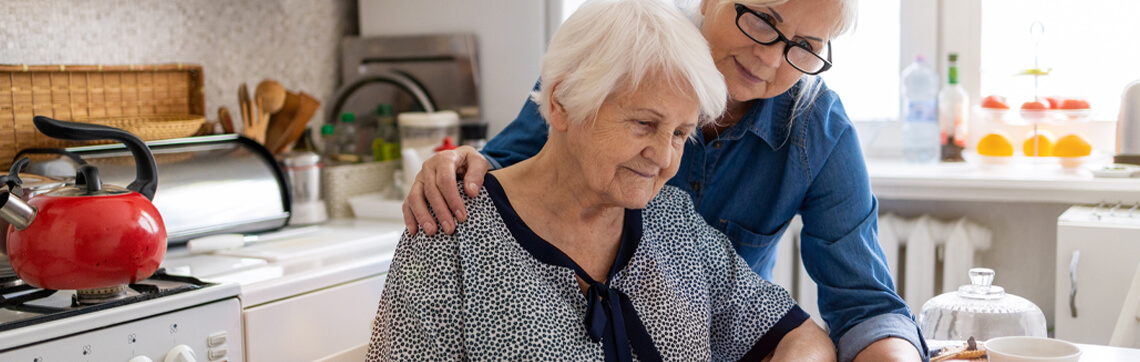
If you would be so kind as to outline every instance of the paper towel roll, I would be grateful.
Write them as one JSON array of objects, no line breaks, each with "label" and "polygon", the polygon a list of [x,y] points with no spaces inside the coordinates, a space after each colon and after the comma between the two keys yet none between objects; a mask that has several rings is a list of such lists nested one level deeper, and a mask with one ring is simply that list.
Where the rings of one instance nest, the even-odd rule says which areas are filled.
[{"label": "paper towel roll", "polygon": [[1122,155],[1140,155],[1140,80],[1131,83],[1126,86],[1122,95],[1117,128],[1117,154]]}]

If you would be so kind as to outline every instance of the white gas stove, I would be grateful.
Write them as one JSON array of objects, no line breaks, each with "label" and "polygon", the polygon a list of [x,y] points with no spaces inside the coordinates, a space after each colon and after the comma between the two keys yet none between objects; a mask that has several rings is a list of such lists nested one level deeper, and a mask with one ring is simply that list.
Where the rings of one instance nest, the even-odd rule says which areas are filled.
[{"label": "white gas stove", "polygon": [[161,270],[150,278],[131,285],[117,296],[97,303],[80,302],[75,291],[56,291],[33,288],[14,278],[0,279],[0,360],[36,362],[69,361],[128,361],[132,362],[219,361],[244,362],[239,295],[240,287],[234,283],[209,283],[190,277],[170,275]]},{"label": "white gas stove", "polygon": [[148,279],[132,285],[119,298],[91,305],[76,302],[76,291],[54,291],[31,288],[12,276],[5,276],[0,264],[0,361],[39,362],[72,361],[184,362],[195,361],[314,361],[361,360],[360,350],[368,341],[370,329],[394,249],[404,228],[401,223],[354,220],[334,220],[317,227],[314,232],[286,239],[251,244],[243,248],[193,256],[182,246],[169,248],[161,271]]}]

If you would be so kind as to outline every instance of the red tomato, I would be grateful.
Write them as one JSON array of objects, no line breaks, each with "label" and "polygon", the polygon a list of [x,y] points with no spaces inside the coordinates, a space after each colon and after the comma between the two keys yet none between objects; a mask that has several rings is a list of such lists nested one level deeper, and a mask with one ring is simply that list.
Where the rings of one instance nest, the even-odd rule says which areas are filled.
[{"label": "red tomato", "polygon": [[1090,107],[1089,102],[1083,99],[1065,99],[1060,103],[1059,109],[1089,109]]},{"label": "red tomato", "polygon": [[1046,110],[1050,108],[1049,105],[1044,102],[1040,101],[1032,101],[1030,102],[1025,102],[1021,107],[1022,110]]},{"label": "red tomato", "polygon": [[1004,97],[996,95],[991,95],[982,100],[981,106],[984,108],[999,109],[1008,109],[1010,108],[1006,102],[1006,100]]},{"label": "red tomato", "polygon": [[1045,97],[1045,99],[1048,103],[1049,107],[1047,108],[1052,109],[1060,109],[1060,105],[1062,102],[1062,98],[1059,96],[1053,96],[1049,97]]}]

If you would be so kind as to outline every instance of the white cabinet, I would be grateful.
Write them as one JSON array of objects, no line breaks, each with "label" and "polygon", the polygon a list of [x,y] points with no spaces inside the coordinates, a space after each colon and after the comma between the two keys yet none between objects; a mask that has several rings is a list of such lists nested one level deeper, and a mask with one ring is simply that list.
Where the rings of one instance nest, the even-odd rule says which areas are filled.
[{"label": "white cabinet", "polygon": [[376,313],[387,274],[362,279],[301,295],[247,308],[243,313],[246,342],[247,361],[313,361],[325,358],[368,343],[371,332],[371,325]]},{"label": "white cabinet", "polygon": [[1129,216],[1128,207],[1117,208],[1113,215],[1111,207],[1074,206],[1058,217],[1057,240],[1055,311],[1055,338],[1081,343],[1108,345],[1134,272],[1140,262],[1140,210],[1133,211],[1133,216]]}]

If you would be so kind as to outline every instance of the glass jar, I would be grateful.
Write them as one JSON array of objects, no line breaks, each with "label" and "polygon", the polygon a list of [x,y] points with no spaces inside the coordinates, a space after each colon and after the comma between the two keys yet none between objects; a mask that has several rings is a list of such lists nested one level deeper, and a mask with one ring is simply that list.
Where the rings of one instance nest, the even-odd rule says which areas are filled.
[{"label": "glass jar", "polygon": [[284,166],[283,169],[290,182],[292,197],[292,214],[289,221],[289,225],[303,225],[319,223],[326,221],[328,217],[325,204],[321,197],[321,171],[320,156],[312,152],[306,151],[294,151],[285,155],[282,162]]},{"label": "glass jar", "polygon": [[932,346],[941,342],[951,342],[964,341],[972,337],[978,340],[986,340],[997,337],[1010,336],[1024,336],[1047,337],[1046,322],[1043,312],[1033,303],[1021,297],[1005,293],[1004,288],[992,284],[995,274],[991,268],[972,268],[969,272],[972,285],[961,285],[956,292],[950,292],[934,297],[923,305],[918,321],[924,336]]}]

